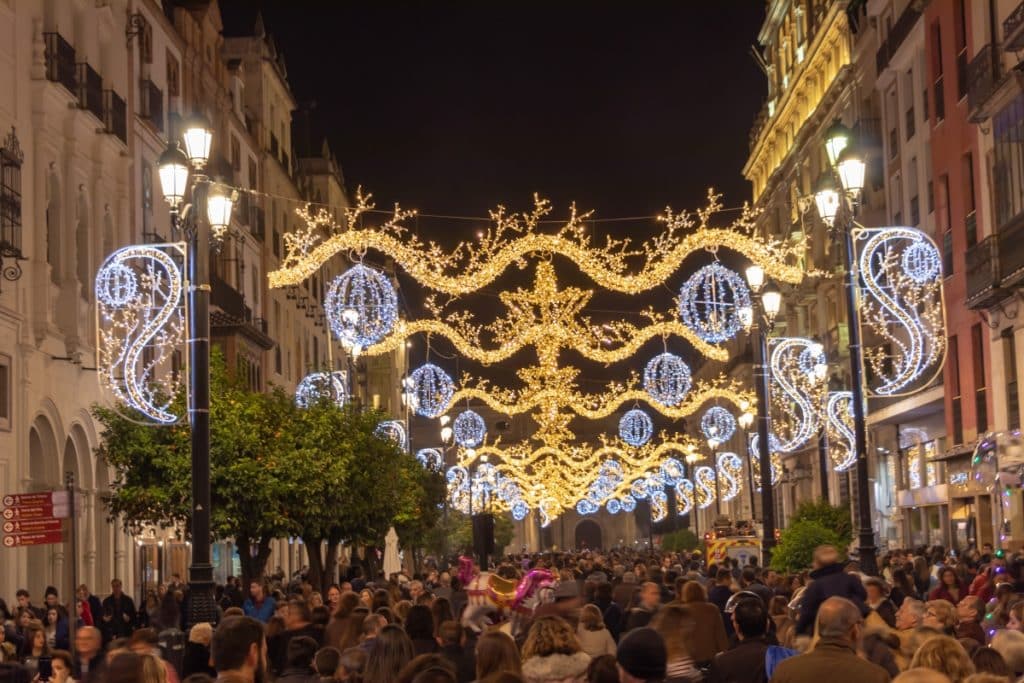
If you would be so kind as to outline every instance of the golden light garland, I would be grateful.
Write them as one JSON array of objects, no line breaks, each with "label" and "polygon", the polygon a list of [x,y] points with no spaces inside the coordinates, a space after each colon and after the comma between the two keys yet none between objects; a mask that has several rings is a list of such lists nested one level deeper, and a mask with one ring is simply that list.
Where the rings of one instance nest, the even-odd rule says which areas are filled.
[{"label": "golden light garland", "polygon": [[[429,289],[453,295],[470,294],[493,282],[512,265],[523,266],[526,254],[557,254],[569,259],[602,288],[634,295],[661,285],[691,253],[702,250],[731,249],[764,268],[767,276],[780,282],[799,283],[807,274],[798,262],[806,247],[802,241],[763,240],[753,236],[757,212],[745,206],[739,217],[727,228],[710,228],[709,221],[722,207],[717,194],[709,190],[708,206],[696,213],[667,211],[659,218],[665,226],[663,233],[634,249],[630,241],[607,237],[604,246],[595,245],[585,226],[590,213],[578,213],[574,205],[565,223],[554,233],[537,232],[542,220],[551,212],[550,202],[535,196],[531,212],[511,213],[501,206],[489,213],[493,226],[484,232],[477,243],[462,242],[449,252],[433,241],[423,242],[403,225],[417,213],[396,208],[385,224],[371,228],[355,228],[363,214],[374,209],[371,196],[359,192],[340,225],[324,210],[299,209],[298,213],[307,226],[286,236],[283,267],[268,274],[271,289],[301,284],[334,256],[346,252],[363,253],[372,249],[389,255],[408,274]],[[639,270],[631,273],[628,264],[635,259],[643,261]]]}]

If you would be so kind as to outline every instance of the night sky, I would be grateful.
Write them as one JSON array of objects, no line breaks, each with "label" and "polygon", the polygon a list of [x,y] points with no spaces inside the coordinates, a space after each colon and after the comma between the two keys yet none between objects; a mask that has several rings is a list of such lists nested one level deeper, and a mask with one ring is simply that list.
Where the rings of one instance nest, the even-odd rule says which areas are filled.
[{"label": "night sky", "polygon": [[656,3],[328,2],[309,3],[275,0],[221,0],[226,35],[249,33],[258,9],[285,59],[290,84],[300,104],[315,101],[312,129],[326,135],[342,165],[350,191],[360,184],[387,206],[394,201],[433,214],[482,215],[498,203],[525,210],[537,191],[563,209],[572,199],[599,218],[654,215],[668,204],[681,208],[701,206],[708,185],[722,190],[727,207],[747,200],[751,189],[740,173],[748,148],[748,130],[765,94],[765,80],[749,53],[765,11],[763,0]]},{"label": "night sky", "polygon": [[[702,207],[709,185],[724,193],[724,206],[738,206],[750,198],[750,186],[740,173],[748,151],[748,133],[766,92],[765,78],[749,53],[764,15],[764,0],[655,3],[548,2],[544,3],[359,2],[309,3],[275,0],[220,0],[227,35],[249,34],[258,10],[285,59],[290,85],[302,108],[315,101],[311,115],[314,148],[325,134],[342,166],[350,192],[360,185],[374,194],[379,208],[389,208],[395,201],[421,212],[414,229],[422,236],[448,244],[473,237],[484,222],[430,218],[422,214],[481,216],[500,203],[515,211],[530,209],[535,191],[554,202],[554,217],[563,218],[571,200],[601,219],[636,217],[640,220],[593,224],[592,233],[602,242],[604,232],[641,240],[660,230],[653,217],[670,204],[677,209]],[[638,297],[599,293],[588,311],[597,320],[626,317],[640,323],[635,311],[649,304],[668,310],[687,271],[708,259],[697,255],[668,286]],[[485,368],[455,358],[439,360],[456,378],[463,369],[484,375],[504,386],[516,386],[515,366],[532,360],[533,352],[522,352],[511,362]],[[511,273],[466,305],[485,320],[502,311],[494,290],[530,282],[532,271]],[[583,369],[582,388],[600,390],[611,377],[622,379],[632,363],[605,368],[574,359]],[[409,316],[422,316],[421,291],[409,277],[402,277],[403,306]],[[559,276],[578,285],[590,285],[571,267],[560,266]],[[415,366],[425,360],[425,347],[417,340],[409,358]],[[658,340],[640,352],[640,360],[662,350]],[[305,138],[299,123],[293,143],[301,150]],[[701,361],[678,342],[679,349],[695,366]],[[434,339],[435,351],[446,344]]]}]

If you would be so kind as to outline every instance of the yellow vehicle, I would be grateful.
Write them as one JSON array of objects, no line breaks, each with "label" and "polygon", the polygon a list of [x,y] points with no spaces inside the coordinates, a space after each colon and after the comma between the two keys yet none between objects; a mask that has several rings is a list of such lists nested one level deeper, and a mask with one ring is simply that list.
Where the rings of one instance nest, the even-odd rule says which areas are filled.
[{"label": "yellow vehicle", "polygon": [[728,518],[720,517],[715,523],[713,530],[704,535],[707,565],[718,564],[726,557],[731,558],[738,563],[740,567],[748,566],[750,558],[756,557],[759,562],[761,558],[761,542],[752,524],[740,520],[734,525]]}]

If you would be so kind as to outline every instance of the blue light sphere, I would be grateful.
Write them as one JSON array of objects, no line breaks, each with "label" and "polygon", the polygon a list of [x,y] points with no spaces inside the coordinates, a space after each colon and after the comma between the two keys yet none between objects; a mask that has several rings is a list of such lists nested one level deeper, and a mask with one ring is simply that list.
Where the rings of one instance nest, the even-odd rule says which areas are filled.
[{"label": "blue light sphere", "polygon": [[96,276],[95,289],[97,297],[101,302],[112,308],[118,309],[126,306],[135,299],[138,291],[138,284],[135,272],[129,267],[118,261],[113,261],[109,261],[103,265]]},{"label": "blue light sphere", "polygon": [[621,439],[628,444],[635,447],[640,447],[647,443],[653,435],[653,423],[650,417],[641,409],[631,409],[623,415],[619,423],[619,434]]},{"label": "blue light sphere", "polygon": [[576,509],[577,513],[583,516],[594,514],[599,510],[599,506],[587,499],[583,499],[577,502]]},{"label": "blue light sphere", "polygon": [[629,513],[633,512],[636,508],[636,500],[633,496],[629,494],[625,494],[620,498],[621,504],[621,509],[626,512]]},{"label": "blue light sphere", "polygon": [[453,433],[455,442],[459,445],[465,448],[474,448],[480,445],[483,441],[486,434],[486,425],[484,419],[477,413],[471,410],[466,410],[459,414],[453,422]]},{"label": "blue light sphere", "polygon": [[727,410],[719,406],[713,406],[702,416],[700,424],[701,431],[706,439],[715,439],[720,443],[727,441],[732,437],[735,432],[737,424],[733,415]]},{"label": "blue light sphere", "polygon": [[344,406],[347,396],[344,374],[338,371],[332,372],[313,372],[303,378],[296,389],[295,404],[301,408],[307,408],[324,399],[330,400],[339,406]]},{"label": "blue light sphere", "polygon": [[914,282],[920,285],[937,280],[941,272],[941,257],[934,245],[923,239],[914,242],[904,250],[901,260],[901,264],[904,271]]},{"label": "blue light sphere", "polygon": [[436,470],[440,470],[443,464],[443,456],[441,451],[436,448],[425,448],[418,451],[414,457],[427,469]]},{"label": "blue light sphere", "polygon": [[511,514],[516,521],[522,521],[529,513],[529,507],[525,502],[520,500],[514,503],[511,508]]},{"label": "blue light sphere", "polygon": [[684,324],[691,329],[702,339],[710,343],[718,343],[733,338],[743,325],[739,311],[751,306],[750,290],[740,275],[716,261],[701,268],[686,281],[680,290],[679,309]]},{"label": "blue light sphere", "polygon": [[332,281],[324,298],[324,309],[332,331],[340,342],[347,347],[364,348],[380,341],[394,329],[398,317],[396,292],[392,283],[386,275],[379,271],[359,263]]},{"label": "blue light sphere", "polygon": [[610,514],[614,515],[619,513],[622,509],[622,504],[617,498],[613,498],[608,500],[606,504],[606,509]]},{"label": "blue light sphere", "polygon": [[645,389],[652,399],[663,405],[674,406],[682,402],[692,385],[692,377],[688,365],[677,355],[665,352],[656,356],[648,362],[644,370],[643,383]]},{"label": "blue light sphere", "polygon": [[429,418],[436,418],[446,411],[455,391],[454,384],[450,376],[441,368],[431,363],[427,363],[413,371],[410,376],[412,389],[411,388],[412,407],[417,414]]},{"label": "blue light sphere", "polygon": [[406,431],[404,423],[398,420],[388,420],[379,423],[375,430],[375,434],[380,438],[392,441],[395,445],[404,450],[407,445]]}]

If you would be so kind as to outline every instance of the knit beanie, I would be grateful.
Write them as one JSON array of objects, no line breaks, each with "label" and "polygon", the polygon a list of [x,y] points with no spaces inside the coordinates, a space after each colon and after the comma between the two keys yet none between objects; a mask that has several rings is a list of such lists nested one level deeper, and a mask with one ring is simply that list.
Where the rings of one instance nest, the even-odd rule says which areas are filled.
[{"label": "knit beanie", "polygon": [[618,646],[616,657],[618,663],[629,675],[642,680],[660,680],[666,676],[667,650],[663,638],[653,629],[644,627],[632,630],[623,637]]}]

